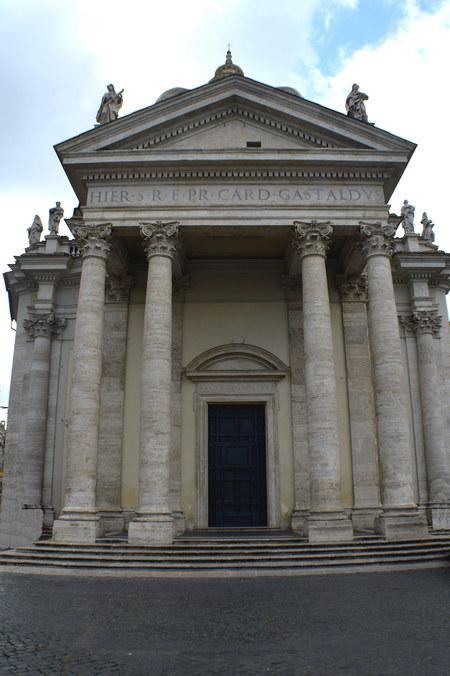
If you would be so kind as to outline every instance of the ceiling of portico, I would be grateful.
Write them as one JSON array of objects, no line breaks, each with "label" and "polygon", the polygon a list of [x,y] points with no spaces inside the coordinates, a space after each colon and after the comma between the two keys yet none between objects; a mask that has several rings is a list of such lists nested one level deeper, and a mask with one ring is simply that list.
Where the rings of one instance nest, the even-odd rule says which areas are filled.
[{"label": "ceiling of portico", "polygon": [[[205,226],[197,227],[181,227],[182,251],[186,260],[224,260],[228,259],[237,260],[284,260],[289,250],[292,238],[292,227],[263,227],[242,228],[242,226],[209,228]],[[349,249],[349,244],[356,237],[355,228],[347,227],[342,227],[336,230],[327,258],[329,266],[336,267],[343,254]],[[145,256],[140,235],[137,228],[135,230],[115,228],[115,232],[125,245],[133,261],[140,262],[145,261]]]}]

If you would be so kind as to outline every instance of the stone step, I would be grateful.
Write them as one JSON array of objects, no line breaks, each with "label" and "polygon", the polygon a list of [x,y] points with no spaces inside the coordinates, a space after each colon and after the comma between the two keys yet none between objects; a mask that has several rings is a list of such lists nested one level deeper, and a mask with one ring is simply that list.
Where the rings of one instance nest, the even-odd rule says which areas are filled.
[{"label": "stone step", "polygon": [[230,551],[235,552],[270,552],[281,551],[290,552],[331,551],[335,552],[344,551],[366,550],[370,551],[392,549],[402,549],[406,547],[416,547],[420,548],[446,545],[450,547],[450,538],[434,538],[414,541],[389,542],[385,541],[361,543],[333,544],[313,544],[298,542],[275,543],[264,541],[256,543],[252,542],[230,543],[226,542],[218,543],[178,543],[168,546],[144,546],[130,545],[126,543],[104,544],[99,543],[78,545],[68,543],[38,542],[32,548],[44,551],[76,551],[80,550],[102,552],[126,552],[130,553],[149,552],[156,552],[171,554]]},{"label": "stone step", "polygon": [[450,555],[450,545],[439,546],[392,548],[386,548],[375,550],[360,548],[341,551],[299,551],[287,552],[283,551],[231,552],[227,551],[213,552],[160,552],[150,549],[145,552],[137,552],[125,550],[120,552],[114,551],[109,552],[86,550],[81,547],[69,550],[33,548],[20,548],[3,552],[0,556],[0,561],[11,557],[27,559],[33,558],[45,560],[75,560],[120,561],[124,562],[141,561],[193,562],[220,561],[250,561],[273,560],[299,561],[304,560],[323,560],[360,557],[365,558],[376,557],[405,556],[413,554],[422,555]]},{"label": "stone step", "polygon": [[320,558],[313,560],[303,558],[297,561],[290,559],[279,561],[270,560],[266,561],[252,561],[226,562],[214,561],[202,562],[196,561],[194,565],[188,561],[178,562],[167,561],[157,562],[145,562],[133,560],[124,565],[122,561],[86,560],[51,560],[40,558],[9,557],[5,564],[9,566],[13,565],[40,568],[83,569],[100,570],[119,569],[123,571],[134,570],[150,571],[154,570],[169,571],[199,571],[216,570],[221,572],[240,570],[289,570],[314,568],[329,569],[338,569],[342,567],[355,567],[393,565],[434,562],[446,562],[449,554],[444,554],[440,556],[423,554],[417,555],[412,554],[404,557],[393,556],[388,558],[381,556],[373,556],[365,559],[361,557],[345,557],[341,559],[331,558],[327,560]]}]

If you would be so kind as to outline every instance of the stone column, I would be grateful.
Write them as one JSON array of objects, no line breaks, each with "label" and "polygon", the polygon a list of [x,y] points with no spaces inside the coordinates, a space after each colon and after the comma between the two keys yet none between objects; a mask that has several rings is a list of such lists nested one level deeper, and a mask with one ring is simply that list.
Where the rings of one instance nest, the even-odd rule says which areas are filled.
[{"label": "stone column", "polygon": [[441,318],[435,311],[430,310],[414,311],[411,320],[416,333],[423,426],[428,484],[429,500],[428,507],[430,522],[433,528],[442,529],[450,529],[450,456],[447,449],[446,440],[445,418],[441,403],[440,390],[440,378],[438,368],[436,344],[440,334]]},{"label": "stone column", "polygon": [[53,312],[45,313],[30,312],[29,318],[24,320],[24,327],[28,334],[33,340],[33,344],[27,401],[27,411],[24,423],[23,448],[23,509],[28,511],[23,515],[28,523],[28,528],[34,530],[34,538],[40,537],[43,525],[43,511],[42,494],[43,472],[46,444],[47,414],[51,347],[52,335],[65,327],[66,321],[57,317]]},{"label": "stone column", "polygon": [[148,276],[145,307],[141,399],[139,503],[136,519],[129,524],[128,542],[155,545],[172,543],[174,534],[174,523],[169,499],[171,432],[172,326],[172,262],[176,253],[178,238],[178,223],[163,223],[159,221],[154,223],[143,223],[141,231],[148,260]]},{"label": "stone column", "polygon": [[382,479],[383,512],[377,521],[377,529],[389,540],[403,539],[424,536],[427,531],[425,519],[419,514],[414,500],[411,439],[408,423],[406,390],[401,351],[398,320],[393,287],[390,258],[393,251],[393,238],[395,230],[391,225],[383,225],[379,222],[361,223],[361,249],[367,260],[369,334],[373,363],[379,451]]},{"label": "stone column", "polygon": [[99,533],[99,521],[96,511],[96,489],[101,377],[106,263],[110,248],[111,224],[103,224],[95,226],[78,226],[73,228],[75,237],[80,243],[82,259],[82,268],[78,301],[73,353],[73,371],[71,385],[67,449],[65,504],[61,516],[54,524],[53,533],[56,542],[94,542]]},{"label": "stone column", "polygon": [[354,528],[365,529],[373,529],[375,521],[381,510],[380,497],[380,481],[378,463],[378,452],[376,431],[375,408],[368,331],[367,306],[367,277],[363,275],[342,280],[339,286],[341,299],[348,388],[352,458],[354,503],[352,518]]},{"label": "stone column", "polygon": [[311,499],[311,512],[308,523],[308,537],[311,542],[351,541],[353,536],[352,525],[344,514],[341,500],[340,453],[338,430],[335,371],[328,286],[325,262],[326,252],[331,241],[332,230],[331,223],[294,222],[294,243],[300,255],[302,276],[304,336],[305,379],[307,404]]}]

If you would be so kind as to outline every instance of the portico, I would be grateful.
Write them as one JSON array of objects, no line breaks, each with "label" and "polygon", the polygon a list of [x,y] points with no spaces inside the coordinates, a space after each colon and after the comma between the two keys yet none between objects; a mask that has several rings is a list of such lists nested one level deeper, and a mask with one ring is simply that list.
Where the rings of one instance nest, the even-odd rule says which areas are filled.
[{"label": "portico", "polygon": [[[298,96],[233,73],[201,87],[159,100],[153,105],[55,146],[81,205],[67,222],[74,240],[54,235],[30,246],[12,267],[7,281],[16,305],[20,359],[13,368],[20,385],[10,412],[10,477],[17,477],[20,464],[31,468],[17,495],[6,486],[1,527],[4,539],[28,541],[39,536],[42,525],[33,521],[21,504],[53,509],[52,536],[56,542],[93,543],[99,535],[126,533],[130,544],[167,545],[182,531],[244,524],[293,530],[316,542],[351,542],[355,530],[378,532],[389,540],[420,538],[431,528],[450,528],[450,461],[446,419],[448,340],[444,316],[450,257],[415,233],[395,238],[397,222],[389,212],[389,199],[414,150],[414,144],[368,124],[324,108]],[[34,281],[57,259],[60,266],[45,307],[39,305],[44,290]],[[21,442],[23,405],[30,405],[26,443]]]}]

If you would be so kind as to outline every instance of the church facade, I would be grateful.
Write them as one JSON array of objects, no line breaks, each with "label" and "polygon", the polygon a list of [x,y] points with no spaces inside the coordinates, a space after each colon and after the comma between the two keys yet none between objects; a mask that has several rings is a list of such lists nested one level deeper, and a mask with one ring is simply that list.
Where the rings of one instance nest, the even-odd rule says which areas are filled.
[{"label": "church facade", "polygon": [[450,529],[450,342],[445,297],[450,285],[450,256],[411,228],[395,238],[400,219],[389,213],[389,200],[416,146],[370,124],[307,101],[289,88],[276,88],[246,78],[237,67],[219,70],[212,82],[192,90],[170,90],[152,106],[96,127],[55,147],[80,204],[67,222],[74,239],[58,235],[58,229],[35,239],[4,276],[17,331],[12,376],[0,528],[0,541],[10,546],[31,543],[46,531],[57,542],[89,543],[99,536],[127,532],[130,544],[168,544],[184,530],[246,528],[292,529],[315,542],[350,542],[357,531],[377,531],[389,540],[421,538],[431,530]]}]

